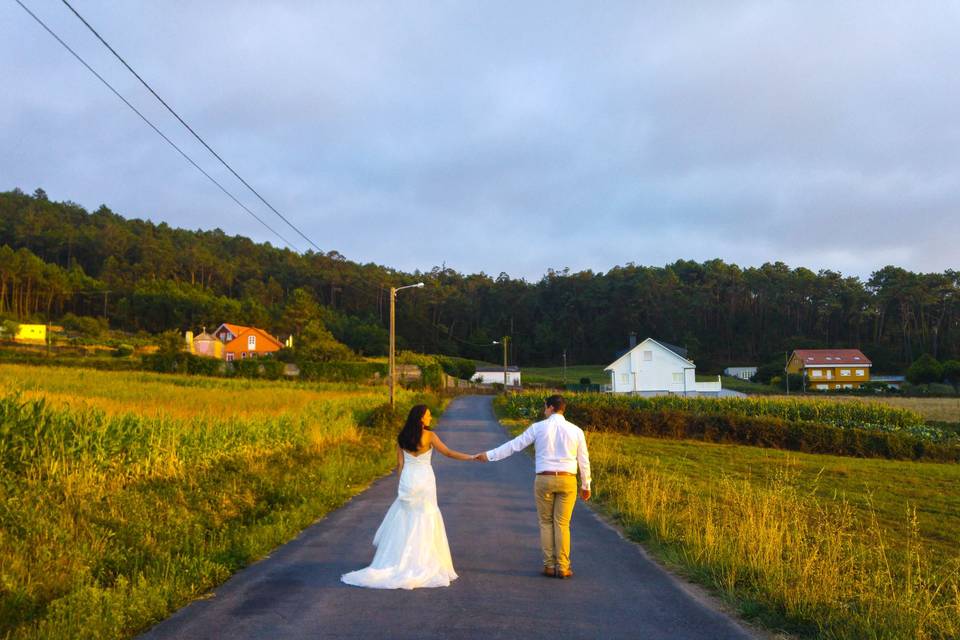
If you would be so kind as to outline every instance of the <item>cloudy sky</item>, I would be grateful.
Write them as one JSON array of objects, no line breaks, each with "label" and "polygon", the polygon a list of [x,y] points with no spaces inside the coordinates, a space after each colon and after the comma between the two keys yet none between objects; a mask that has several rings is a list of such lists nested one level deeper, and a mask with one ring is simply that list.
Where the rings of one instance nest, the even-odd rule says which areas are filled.
[{"label": "cloudy sky", "polygon": [[[888,263],[928,272],[960,267],[960,4],[955,2],[472,2],[103,2],[72,0],[72,4],[243,177],[324,250],[336,250],[354,260],[422,271],[443,263],[458,270],[538,279],[548,268],[607,270],[617,264],[661,265],[679,258],[702,260],[717,257],[745,266],[777,261],[863,276]],[[75,201],[92,210],[103,202],[119,213],[190,228],[214,228],[280,243],[157,136],[12,1],[0,3],[0,189],[44,187],[52,199]],[[21,0],[198,162],[301,250],[309,246],[259,203],[183,130],[59,1]]]}]

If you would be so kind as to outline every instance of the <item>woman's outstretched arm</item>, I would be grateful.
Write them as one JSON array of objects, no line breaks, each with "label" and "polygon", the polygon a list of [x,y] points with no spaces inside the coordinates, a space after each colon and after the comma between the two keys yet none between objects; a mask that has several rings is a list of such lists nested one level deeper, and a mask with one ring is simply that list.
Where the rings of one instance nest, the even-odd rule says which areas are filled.
[{"label": "woman's outstretched arm", "polygon": [[459,460],[473,460],[473,455],[468,454],[453,450],[447,447],[437,435],[436,433],[430,431],[431,435],[432,445],[445,456]]}]

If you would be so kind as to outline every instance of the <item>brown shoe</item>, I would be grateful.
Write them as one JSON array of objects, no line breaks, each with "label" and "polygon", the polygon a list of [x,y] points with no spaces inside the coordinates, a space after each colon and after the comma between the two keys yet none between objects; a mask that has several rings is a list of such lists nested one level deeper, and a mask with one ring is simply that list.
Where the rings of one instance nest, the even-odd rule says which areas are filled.
[{"label": "brown shoe", "polygon": [[557,569],[556,572],[556,577],[563,579],[572,578],[574,574],[571,569]]},{"label": "brown shoe", "polygon": [[554,567],[552,567],[544,566],[543,569],[542,573],[544,576],[551,577],[555,577],[556,575],[556,571]]}]

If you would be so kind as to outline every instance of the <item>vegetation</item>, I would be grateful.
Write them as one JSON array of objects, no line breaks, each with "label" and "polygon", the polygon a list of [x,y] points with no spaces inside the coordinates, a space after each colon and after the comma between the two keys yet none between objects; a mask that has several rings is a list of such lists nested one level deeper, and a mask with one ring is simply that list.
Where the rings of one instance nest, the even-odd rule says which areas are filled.
[{"label": "vegetation", "polygon": [[[829,453],[848,456],[923,459],[951,462],[960,461],[960,439],[956,430],[926,424],[919,415],[909,411],[876,404],[834,403],[812,400],[762,399],[706,399],[671,396],[648,398],[588,394],[572,395],[567,415],[586,430],[727,443],[736,443],[817,453]],[[529,419],[541,412],[544,398],[542,394],[527,393],[498,398],[495,403],[504,416]]]},{"label": "vegetation", "polygon": [[566,380],[564,384],[564,367],[523,367],[521,374],[523,384],[540,384],[561,389],[565,384],[574,384],[583,378],[589,379],[591,383],[602,384],[609,384],[610,374],[602,369],[607,365],[574,365],[566,367]]},{"label": "vegetation", "polygon": [[[955,638],[960,632],[960,495],[954,490],[960,480],[960,466],[881,460],[866,460],[590,431],[587,435],[593,475],[594,502],[624,528],[625,532],[672,568],[715,590],[749,619],[802,636],[838,638]],[[515,435],[530,423],[506,418],[505,423]]]},{"label": "vegetation", "polygon": [[854,346],[864,350],[880,371],[902,371],[924,351],[941,360],[960,358],[960,307],[954,304],[960,285],[958,272],[918,274],[888,265],[864,281],[827,270],[817,273],[778,262],[745,269],[716,259],[701,263],[682,260],[660,267],[626,264],[603,273],[550,271],[538,282],[477,274],[465,275],[438,266],[429,272],[408,274],[377,265],[352,263],[336,252],[299,254],[214,230],[194,232],[122,217],[103,205],[91,214],[72,202],[52,203],[40,189],[31,196],[17,190],[0,194],[0,313],[15,319],[104,316],[112,328],[147,332],[215,326],[226,319],[263,326],[278,333],[293,332],[284,314],[298,288],[307,291],[322,307],[322,322],[335,338],[363,356],[385,354],[388,287],[423,280],[427,288],[397,300],[399,346],[481,360],[492,359],[491,340],[506,334],[512,335],[510,362],[558,366],[565,349],[571,362],[610,362],[626,345],[629,331],[686,346],[702,372],[715,372],[730,364],[782,362],[784,352],[803,347]]},{"label": "vegetation", "polygon": [[[397,417],[384,410],[382,390],[370,387],[305,384],[50,368],[38,377],[30,367],[0,366],[0,387],[20,390],[0,396],[0,605],[0,636],[12,638],[129,638],[217,584],[239,568],[260,557],[356,493],[393,464],[393,440]],[[400,391],[400,410],[414,402],[429,398]]]}]

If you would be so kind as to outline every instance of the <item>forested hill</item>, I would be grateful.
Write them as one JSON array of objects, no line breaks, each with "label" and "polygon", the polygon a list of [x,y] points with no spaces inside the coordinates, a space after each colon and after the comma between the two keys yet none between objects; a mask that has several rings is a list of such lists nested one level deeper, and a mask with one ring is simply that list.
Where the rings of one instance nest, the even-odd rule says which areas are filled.
[{"label": "forested hill", "polygon": [[536,282],[435,268],[428,272],[404,273],[383,266],[351,262],[337,252],[301,254],[219,231],[191,231],[122,217],[103,206],[91,213],[70,202],[51,202],[40,189],[31,196],[16,190],[0,194],[0,315],[53,321],[65,313],[108,317],[112,327],[130,330],[196,329],[226,321],[256,324],[282,333],[284,309],[298,288],[308,290],[324,307],[324,319],[337,337],[362,354],[381,354],[386,350],[387,288],[424,280],[426,288],[402,293],[398,299],[398,341],[409,349],[496,361],[501,356],[490,341],[511,334],[513,362],[523,365],[558,365],[565,349],[570,363],[605,363],[626,346],[630,331],[687,347],[702,372],[731,364],[762,364],[796,347],[861,347],[881,370],[896,370],[926,351],[941,359],[960,357],[960,272],[917,274],[890,265],[874,273],[866,282],[831,271],[816,272],[775,262],[745,269],[716,259],[702,263],[680,260],[664,267],[617,266],[605,273],[552,271]]}]

